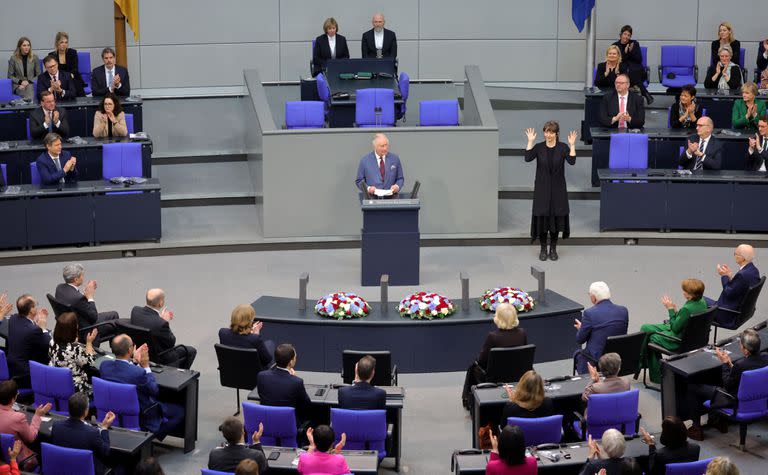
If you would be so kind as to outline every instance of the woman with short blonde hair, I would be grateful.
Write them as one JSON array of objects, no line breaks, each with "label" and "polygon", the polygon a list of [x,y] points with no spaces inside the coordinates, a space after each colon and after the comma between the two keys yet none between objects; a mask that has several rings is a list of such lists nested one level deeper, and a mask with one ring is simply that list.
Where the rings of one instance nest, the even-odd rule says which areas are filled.
[{"label": "woman with short blonde hair", "polygon": [[316,76],[325,70],[327,61],[333,59],[345,59],[350,57],[349,51],[346,39],[343,35],[338,34],[339,28],[337,21],[332,17],[328,17],[323,24],[323,29],[324,33],[316,38],[313,43],[312,62],[311,61],[312,76]]},{"label": "woman with short blonde hair", "polygon": [[628,65],[622,62],[621,50],[617,45],[613,44],[606,49],[604,62],[598,63],[594,80],[594,86],[604,90],[614,90],[616,77],[620,74],[628,74]]},{"label": "woman with short blonde hair", "polygon": [[734,129],[748,129],[757,130],[760,118],[766,115],[766,102],[756,100],[758,93],[758,89],[756,84],[752,82],[747,82],[741,88],[742,98],[734,101],[732,112],[732,125]]},{"label": "woman with short blonde hair", "polygon": [[516,328],[519,324],[518,316],[516,308],[512,305],[507,303],[502,303],[497,306],[493,321],[500,330],[510,330]]},{"label": "woman with short blonde hair", "polygon": [[718,61],[720,49],[724,46],[728,46],[732,54],[733,63],[740,64],[740,42],[734,38],[733,29],[731,23],[727,21],[723,21],[718,26],[718,39],[711,41],[711,65],[714,65]]},{"label": "woman with short blonde hair", "polygon": [[246,304],[242,304],[235,307],[231,313],[230,328],[221,328],[219,331],[219,339],[221,344],[229,346],[253,349],[257,350],[262,367],[266,369],[272,362],[275,345],[272,341],[263,339],[260,333],[264,324],[257,320],[255,310],[251,305]]}]

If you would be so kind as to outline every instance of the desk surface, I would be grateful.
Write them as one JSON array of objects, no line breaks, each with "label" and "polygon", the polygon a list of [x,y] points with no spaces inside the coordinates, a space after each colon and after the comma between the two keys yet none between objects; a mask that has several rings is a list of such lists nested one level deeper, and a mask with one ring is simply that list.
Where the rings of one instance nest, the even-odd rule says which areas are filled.
[{"label": "desk surface", "polygon": [[689,175],[679,175],[676,170],[668,169],[598,169],[598,178],[603,181],[620,180],[632,180],[641,179],[644,181],[662,181],[666,182],[670,181],[685,182],[695,181],[710,182],[725,182],[768,183],[768,173],[755,171],[733,170],[698,170]]},{"label": "desk surface", "polygon": [[[101,147],[105,144],[116,143],[139,143],[152,145],[151,138],[143,139],[117,138],[106,138],[80,137],[86,142],[79,144],[71,143],[65,140],[62,143],[63,149],[71,149],[84,148]],[[9,145],[9,149],[0,149],[0,153],[5,152],[17,152],[26,151],[45,150],[42,140],[18,140],[16,141],[9,141],[1,142]]]},{"label": "desk surface", "polygon": [[[73,101],[61,101],[57,102],[57,107],[67,108],[86,107],[97,107],[102,99],[98,97],[78,97]],[[4,110],[27,110],[39,108],[40,104],[34,102],[19,104],[13,104],[9,101],[0,102],[0,112]],[[143,99],[138,96],[130,96],[128,97],[121,97],[120,101],[123,106],[130,105],[139,105],[143,103]]]},{"label": "desk surface", "polygon": [[11,199],[23,197],[52,197],[78,195],[97,193],[107,193],[131,191],[153,191],[162,189],[157,178],[149,178],[145,183],[132,185],[128,187],[121,185],[112,183],[106,180],[85,181],[81,181],[65,184],[60,191],[54,186],[24,185],[17,185],[6,188],[3,192],[0,192],[0,199]]},{"label": "desk surface", "polygon": [[[663,359],[662,363],[666,365],[675,373],[685,376],[689,376],[711,370],[723,365],[717,358],[712,350],[708,348],[702,348],[687,353],[677,358]],[[729,351],[732,361],[737,361],[743,358],[738,341],[735,337],[731,342],[721,347]],[[768,328],[764,328],[758,332],[761,340],[761,351],[768,351]]]},{"label": "desk surface", "polygon": [[[338,387],[348,385],[338,384],[328,384],[324,385],[314,384],[305,384],[306,391],[309,396],[312,403],[317,405],[338,406]],[[386,409],[402,409],[404,405],[405,390],[403,387],[383,386],[378,386],[387,392],[386,405]],[[247,399],[253,401],[259,401],[260,399],[257,388],[255,388],[248,394]]]},{"label": "desk surface", "polygon": [[[650,140],[657,139],[683,139],[695,134],[691,130],[687,129],[657,128],[644,128],[639,130],[638,134],[647,134]],[[716,138],[723,140],[746,140],[750,137],[754,136],[754,131],[745,130],[723,129],[718,129],[716,128],[713,134]],[[611,135],[618,133],[628,133],[628,131],[619,129],[600,127],[591,127],[590,132],[593,138],[610,138]],[[728,133],[722,133],[723,130]]]},{"label": "desk surface", "polygon": [[[696,97],[699,98],[721,98],[733,100],[742,98],[742,95],[739,89],[734,89],[722,92],[717,89],[703,89],[697,88]],[[596,87],[591,87],[587,88],[584,88],[585,97],[602,97],[608,92],[612,91],[614,89],[608,89],[602,90]],[[659,92],[655,91],[651,91],[651,94],[658,95],[668,95],[666,91]],[[758,96],[757,100],[768,99],[766,96]]]},{"label": "desk surface", "polygon": [[[564,381],[559,381],[545,384],[545,396],[553,400],[576,397],[582,395],[584,389],[589,381],[588,375],[573,376]],[[506,392],[503,386],[489,388],[474,388],[473,393],[478,405],[500,404],[504,404],[509,400]],[[513,388],[516,384],[510,384]]]},{"label": "desk surface", "polygon": [[[161,365],[152,363],[151,366],[152,372],[159,387],[175,391],[180,391],[200,377],[200,373],[196,371]],[[106,354],[97,358],[94,364],[96,371],[105,359],[114,359],[114,355]]]},{"label": "desk surface", "polygon": [[[343,450],[342,453],[351,471],[356,474],[376,474],[378,469],[378,460],[377,451],[353,450]],[[303,452],[299,449],[281,447],[263,446],[264,453],[268,457],[273,453],[278,453],[279,457],[275,460],[269,460],[268,465],[270,469],[285,470],[290,470],[295,471],[298,464],[298,455]]]}]

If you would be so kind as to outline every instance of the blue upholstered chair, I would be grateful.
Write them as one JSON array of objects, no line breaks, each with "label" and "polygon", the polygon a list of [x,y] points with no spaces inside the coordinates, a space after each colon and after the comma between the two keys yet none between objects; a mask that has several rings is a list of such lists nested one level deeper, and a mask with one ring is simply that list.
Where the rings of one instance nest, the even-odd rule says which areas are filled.
[{"label": "blue upholstered chair", "polygon": [[3,180],[6,185],[8,184],[7,173],[7,165],[5,164],[0,164],[0,171],[2,172]]},{"label": "blue upholstered chair", "polygon": [[707,459],[693,462],[671,463],[666,464],[666,475],[701,475],[706,472],[707,466],[711,461],[712,457]]},{"label": "blue upholstered chair", "polygon": [[[0,349],[0,381],[4,381],[10,379],[10,375],[7,363],[6,352]],[[29,388],[19,388],[18,391],[20,395],[25,395],[32,394],[32,390]],[[6,340],[6,346],[8,343]]]},{"label": "blue upholstered chair", "polygon": [[84,91],[86,95],[91,93],[91,59],[89,51],[78,51],[78,71],[82,78],[85,84]]},{"label": "blue upholstered chair", "polygon": [[529,447],[547,443],[559,444],[562,437],[562,427],[563,415],[554,415],[552,416],[537,418],[523,418],[511,417],[507,418],[507,425],[514,426],[518,426],[522,431],[524,435],[525,445]]},{"label": "blue upholstered chair", "polygon": [[648,166],[648,134],[615,133],[610,135],[609,168],[614,169],[646,169]]},{"label": "blue upholstered chair", "polygon": [[644,86],[648,88],[650,76],[650,68],[648,67],[647,60],[647,47],[641,45],[642,65],[645,70],[646,75],[645,73],[647,79],[644,82]]},{"label": "blue upholstered chair", "polygon": [[108,179],[119,176],[128,177],[142,177],[142,157],[141,144],[132,142],[121,142],[119,143],[108,143],[103,145],[102,150],[102,157],[103,175],[104,179]]},{"label": "blue upholstered chair", "polygon": [[338,442],[342,433],[346,433],[346,443],[345,448],[352,450],[377,450],[379,460],[387,456],[387,442],[388,430],[385,410],[354,410],[331,408],[331,424]]},{"label": "blue upholstered chair", "polygon": [[134,115],[129,113],[124,113],[128,134],[132,134],[135,133],[134,126]]},{"label": "blue upholstered chair", "polygon": [[201,475],[234,475],[234,472],[226,472],[214,470],[206,469],[201,469]]},{"label": "blue upholstered chair", "polygon": [[394,92],[392,89],[380,88],[369,88],[356,90],[356,100],[355,123],[357,127],[393,127],[395,124],[394,99]]},{"label": "blue upholstered chair", "polygon": [[420,126],[459,126],[459,105],[457,100],[431,100],[429,101],[421,101],[419,104]]},{"label": "blue upholstered chair", "polygon": [[639,421],[641,416],[638,411],[639,390],[635,389],[625,392],[590,395],[587,402],[586,419],[582,418],[574,422],[574,427],[585,441],[588,434],[594,439],[600,439],[604,431],[611,428],[616,429],[627,435],[635,435],[639,429]]},{"label": "blue upholstered chair", "polygon": [[330,101],[331,95],[329,86],[327,81],[323,73],[321,73],[316,76],[317,91],[319,97],[325,106],[325,112],[327,116],[330,105]]},{"label": "blue upholstered chair", "polygon": [[[717,409],[717,412],[727,417],[732,421],[738,422],[740,426],[740,435],[739,448],[743,451],[745,447],[745,440],[749,423],[764,419],[768,414],[768,367],[743,372],[736,397],[727,393],[721,389],[716,390],[726,398],[736,402],[732,408],[725,408]],[[711,407],[711,400],[704,403],[707,408]]]},{"label": "blue upholstered chair", "polygon": [[325,116],[324,103],[320,101],[287,101],[285,104],[285,120],[287,129],[299,129],[322,128],[325,122]]},{"label": "blue upholstered chair", "polygon": [[295,409],[291,407],[278,407],[261,405],[250,402],[243,402],[243,407],[244,423],[247,434],[252,434],[258,430],[259,423],[263,423],[264,429],[261,438],[262,444],[270,446],[293,447],[297,447],[297,426],[296,422]]},{"label": "blue upholstered chair", "polygon": [[410,80],[408,74],[404,72],[399,74],[398,87],[403,103],[396,105],[395,116],[396,120],[404,119],[403,120],[405,123],[405,115],[407,111],[407,100],[409,96],[409,86]]},{"label": "blue upholstered chair", "polygon": [[44,365],[34,361],[29,362],[30,370],[31,384],[34,395],[36,405],[43,405],[50,402],[52,406],[52,412],[63,415],[68,415],[68,400],[71,395],[75,393],[75,389],[71,370],[67,368]]},{"label": "blue upholstered chair", "polygon": [[97,418],[102,421],[107,412],[112,411],[116,417],[113,425],[133,430],[141,430],[140,418],[141,413],[136,386],[129,384],[118,383],[104,380],[97,377],[92,378],[94,393],[93,403],[97,410]]},{"label": "blue upholstered chair", "polygon": [[0,81],[0,102],[5,102],[21,98],[20,96],[13,94],[13,88],[12,79],[6,78],[2,78]]},{"label": "blue upholstered chair", "polygon": [[0,458],[6,464],[10,462],[9,457],[9,449],[13,447],[15,439],[14,435],[10,434],[0,434]]},{"label": "blue upholstered chair", "polygon": [[28,118],[26,118],[26,136],[27,140],[32,140],[30,125],[30,119]]},{"label": "blue upholstered chair", "polygon": [[[658,68],[659,80],[664,87],[674,88],[678,88],[688,84],[696,84],[698,81],[698,68],[696,64],[695,53],[695,46],[689,45],[661,45],[661,63]],[[667,77],[670,75],[674,77]]]},{"label": "blue upholstered chair", "polygon": [[36,162],[30,162],[31,184],[35,185],[39,185],[41,184],[41,180],[37,167]]},{"label": "blue upholstered chair", "polygon": [[42,467],[42,472],[46,475],[95,475],[93,453],[89,450],[66,448],[46,443],[41,443]]}]

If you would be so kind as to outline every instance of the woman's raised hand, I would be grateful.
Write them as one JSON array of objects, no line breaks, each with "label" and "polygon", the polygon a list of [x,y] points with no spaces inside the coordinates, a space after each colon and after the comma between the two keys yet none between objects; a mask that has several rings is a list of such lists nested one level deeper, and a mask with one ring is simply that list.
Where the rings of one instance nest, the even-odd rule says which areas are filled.
[{"label": "woman's raised hand", "polygon": [[530,142],[535,142],[537,135],[534,129],[532,128],[527,128],[525,133],[526,133],[527,140]]}]

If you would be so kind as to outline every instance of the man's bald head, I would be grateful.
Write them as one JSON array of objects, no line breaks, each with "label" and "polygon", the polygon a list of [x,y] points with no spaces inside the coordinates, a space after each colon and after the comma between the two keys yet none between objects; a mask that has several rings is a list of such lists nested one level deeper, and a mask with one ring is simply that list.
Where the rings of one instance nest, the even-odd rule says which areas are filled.
[{"label": "man's bald head", "polygon": [[738,261],[739,257],[743,260],[745,264],[753,261],[755,257],[755,251],[752,245],[746,244],[740,244],[736,249],[734,254]]},{"label": "man's bald head", "polygon": [[711,118],[707,116],[704,116],[699,120],[703,123],[707,124],[708,126],[713,128],[714,126],[714,124]]},{"label": "man's bald head", "polygon": [[114,337],[110,343],[111,350],[116,357],[120,359],[128,359],[131,357],[131,353],[133,345],[131,338],[126,334],[120,334]]},{"label": "man's bald head", "polygon": [[149,289],[146,294],[146,302],[148,306],[155,308],[162,308],[165,304],[165,294],[163,290],[158,288],[153,289]]},{"label": "man's bald head", "polygon": [[378,32],[379,31],[383,28],[385,23],[385,19],[383,13],[377,12],[372,17],[372,25],[374,29]]}]

